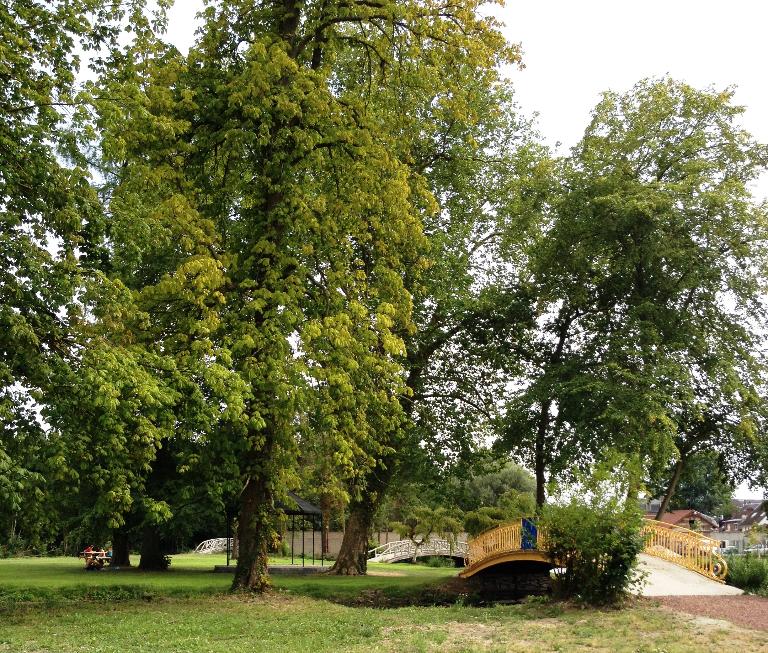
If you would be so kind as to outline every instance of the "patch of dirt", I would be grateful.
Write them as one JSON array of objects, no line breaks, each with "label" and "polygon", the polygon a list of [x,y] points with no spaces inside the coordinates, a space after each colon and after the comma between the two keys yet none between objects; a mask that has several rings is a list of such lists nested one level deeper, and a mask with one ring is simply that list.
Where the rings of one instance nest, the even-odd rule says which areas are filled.
[{"label": "patch of dirt", "polygon": [[509,597],[494,591],[489,592],[482,586],[455,576],[439,583],[400,592],[388,592],[377,589],[365,590],[353,596],[345,596],[334,600],[339,603],[352,607],[394,608],[409,607],[449,606],[459,604],[469,606],[508,605],[525,603],[530,596]]},{"label": "patch of dirt", "polygon": [[691,623],[699,627],[707,628],[730,629],[735,625],[730,622],[722,619],[714,619],[709,617],[697,616],[692,616],[690,619]]},{"label": "patch of dirt", "polygon": [[351,607],[395,608],[414,606],[422,607],[431,606],[447,606],[462,603],[468,605],[478,605],[482,603],[481,597],[474,594],[472,590],[463,579],[455,578],[441,583],[401,593],[388,593],[378,589],[365,590],[353,597],[345,597],[337,601]]},{"label": "patch of dirt", "polygon": [[653,601],[662,605],[665,609],[705,618],[696,620],[702,625],[721,626],[724,621],[735,625],[754,630],[768,631],[768,598],[749,595],[738,595],[734,596],[677,596],[655,597]]},{"label": "patch of dirt", "polygon": [[378,570],[376,571],[370,571],[366,574],[369,576],[397,577],[407,576],[404,572],[396,571],[390,571]]},{"label": "patch of dirt", "polygon": [[485,647],[507,643],[495,625],[489,625],[475,622],[471,623],[449,622],[444,625],[443,630],[448,635],[448,639],[451,644],[473,644],[475,649],[479,644]]}]

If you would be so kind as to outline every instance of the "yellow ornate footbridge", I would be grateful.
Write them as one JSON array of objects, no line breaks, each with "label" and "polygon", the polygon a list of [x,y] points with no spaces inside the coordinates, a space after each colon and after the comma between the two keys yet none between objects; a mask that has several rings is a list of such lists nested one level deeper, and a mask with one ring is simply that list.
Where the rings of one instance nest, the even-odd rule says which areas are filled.
[{"label": "yellow ornate footbridge", "polygon": [[[468,542],[466,567],[459,575],[464,578],[468,578],[484,570],[504,563],[529,562],[559,566],[548,555],[546,532],[536,528],[533,520],[523,519],[516,522],[497,526],[482,533]],[[644,553],[673,563],[716,581],[724,583],[727,572],[727,563],[719,553],[719,542],[694,531],[645,518],[642,530],[645,540]]]}]

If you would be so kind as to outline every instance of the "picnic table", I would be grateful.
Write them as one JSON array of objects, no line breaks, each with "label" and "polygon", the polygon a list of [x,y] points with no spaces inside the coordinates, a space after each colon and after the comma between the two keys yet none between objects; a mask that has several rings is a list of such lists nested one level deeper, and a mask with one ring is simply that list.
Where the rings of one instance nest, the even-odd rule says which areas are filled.
[{"label": "picnic table", "polygon": [[78,554],[78,557],[84,558],[86,569],[93,568],[102,568],[106,562],[106,564],[111,564],[112,556],[108,555],[103,551],[99,550],[100,551],[83,551]]}]

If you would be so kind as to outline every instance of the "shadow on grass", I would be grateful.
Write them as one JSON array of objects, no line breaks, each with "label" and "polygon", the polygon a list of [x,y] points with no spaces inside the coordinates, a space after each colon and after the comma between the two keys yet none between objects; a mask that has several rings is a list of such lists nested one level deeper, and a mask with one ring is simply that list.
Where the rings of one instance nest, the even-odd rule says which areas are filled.
[{"label": "shadow on grass", "polygon": [[[10,568],[4,569],[6,583],[0,581],[0,613],[63,607],[86,603],[108,608],[118,604],[201,598],[228,594],[231,577],[214,574],[211,567],[203,568],[195,561],[188,567],[178,566],[167,572],[151,573],[128,569],[117,572],[79,573],[64,561],[32,561],[28,563],[17,563],[12,574]],[[461,605],[472,606],[490,605],[497,602],[486,598],[471,584],[457,577],[455,570],[439,569],[408,565],[393,565],[373,570],[373,575],[355,577],[330,575],[326,573],[314,575],[274,575],[273,593],[306,597],[351,607],[386,608],[449,606]]]}]

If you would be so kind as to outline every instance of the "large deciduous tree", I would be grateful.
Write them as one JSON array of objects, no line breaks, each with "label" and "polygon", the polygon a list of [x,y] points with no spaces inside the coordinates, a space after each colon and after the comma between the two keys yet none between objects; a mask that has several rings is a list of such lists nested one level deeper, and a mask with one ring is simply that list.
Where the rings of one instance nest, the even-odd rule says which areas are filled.
[{"label": "large deciduous tree", "polygon": [[[451,51],[456,63],[503,51],[503,39],[476,13],[477,3],[226,2],[207,7],[201,37],[186,58],[149,40],[131,47],[117,73],[105,77],[105,88],[126,100],[120,105],[102,104],[103,121],[110,135],[103,143],[113,174],[110,205],[116,259],[138,263],[143,279],[128,265],[117,276],[128,276],[159,352],[178,360],[185,349],[202,348],[203,359],[232,371],[241,382],[214,428],[204,427],[199,435],[224,459],[235,460],[240,481],[239,556],[233,587],[259,589],[267,586],[266,553],[274,538],[274,497],[290,482],[300,423],[310,413],[334,452],[333,474],[352,480],[372,468],[397,444],[403,423],[403,336],[411,331],[411,296],[404,280],[418,275],[423,245],[421,218],[435,205],[427,190],[404,162],[398,136],[370,105],[372,88],[398,83],[398,75],[407,73],[412,82],[420,61]],[[172,311],[178,294],[184,306],[202,296],[197,309],[211,318],[194,322],[191,338],[175,323],[162,330],[152,326],[159,306]],[[193,285],[187,294],[179,278]]]},{"label": "large deciduous tree", "polygon": [[[126,23],[132,29],[144,21],[142,0],[117,4],[100,0],[86,0],[39,2],[12,0],[0,7],[0,171],[0,457],[3,473],[0,482],[0,522],[12,530],[24,520],[29,532],[39,530],[59,497],[50,492],[57,480],[66,479],[76,484],[78,459],[63,455],[68,443],[80,437],[76,429],[65,434],[53,419],[69,410],[61,400],[77,392],[87,392],[77,371],[97,357],[110,358],[102,345],[85,335],[80,327],[87,322],[100,288],[113,297],[109,284],[104,285],[95,267],[104,224],[101,203],[91,184],[90,161],[86,155],[90,134],[89,97],[76,80],[80,67],[79,51],[90,52],[111,46]],[[71,424],[81,417],[82,404],[65,417]]]},{"label": "large deciduous tree", "polygon": [[535,144],[535,135],[517,113],[511,94],[493,66],[452,64],[450,51],[438,58],[412,67],[419,80],[408,85],[406,92],[396,87],[380,91],[377,108],[399,136],[398,143],[414,174],[425,181],[438,203],[439,211],[423,215],[425,233],[429,240],[429,267],[418,276],[410,275],[405,280],[414,300],[415,332],[406,335],[405,380],[409,391],[400,398],[407,420],[398,449],[383,457],[352,496],[344,540],[333,571],[345,574],[364,573],[367,543],[374,514],[394,480],[434,476],[434,466],[449,467],[465,457],[490,430],[497,394],[506,381],[499,368],[486,327],[501,320],[513,334],[529,313],[516,300],[499,309],[499,303],[488,299],[483,292],[496,270],[495,258],[498,250],[517,251],[538,209],[546,151]]},{"label": "large deciduous tree", "polygon": [[564,166],[561,190],[551,204],[551,224],[533,256],[533,277],[540,308],[530,383],[516,394],[509,413],[509,438],[524,445],[536,470],[538,504],[544,501],[545,474],[557,475],[580,461],[591,464],[606,446],[618,449],[652,466],[678,453],[681,467],[689,453],[702,447],[715,447],[741,461],[734,469],[762,469],[760,423],[763,368],[759,328],[764,321],[766,214],[764,207],[753,200],[748,187],[765,168],[767,151],[738,125],[742,109],[731,104],[731,92],[700,91],[671,79],[643,81],[627,94],[606,93],[584,137]]}]

